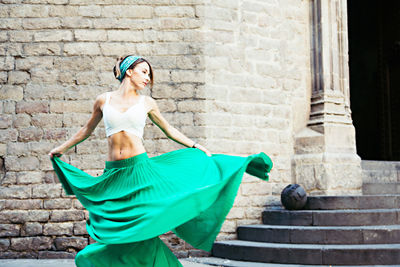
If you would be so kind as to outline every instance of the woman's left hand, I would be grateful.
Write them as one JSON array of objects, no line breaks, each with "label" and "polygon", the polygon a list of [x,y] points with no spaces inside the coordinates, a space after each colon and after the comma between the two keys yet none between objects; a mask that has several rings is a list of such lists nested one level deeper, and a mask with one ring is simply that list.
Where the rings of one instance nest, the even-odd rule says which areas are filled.
[{"label": "woman's left hand", "polygon": [[201,150],[207,154],[207,156],[211,156],[210,150],[209,152],[206,148],[199,144],[196,144],[195,147],[196,148],[200,150]]}]

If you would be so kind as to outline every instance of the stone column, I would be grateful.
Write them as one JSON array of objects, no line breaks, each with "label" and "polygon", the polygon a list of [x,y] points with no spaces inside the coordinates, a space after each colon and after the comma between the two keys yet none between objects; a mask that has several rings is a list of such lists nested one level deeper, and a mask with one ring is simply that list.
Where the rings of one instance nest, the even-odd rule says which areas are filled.
[{"label": "stone column", "polygon": [[360,159],[356,152],[355,139],[355,130],[352,123],[349,96],[348,44],[347,31],[347,11],[346,0],[312,0],[310,4],[312,20],[311,28],[312,52],[311,50],[312,76],[313,84],[312,89],[310,117],[306,128],[301,131],[296,135],[295,152],[293,163],[293,170],[296,182],[303,185],[310,194],[318,195],[323,194],[332,195],[347,194],[360,194],[362,185]]}]

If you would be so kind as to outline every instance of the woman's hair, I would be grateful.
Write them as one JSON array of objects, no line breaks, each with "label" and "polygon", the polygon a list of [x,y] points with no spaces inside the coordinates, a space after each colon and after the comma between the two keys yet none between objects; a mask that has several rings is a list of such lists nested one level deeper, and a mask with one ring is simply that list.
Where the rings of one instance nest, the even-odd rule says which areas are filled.
[{"label": "woman's hair", "polygon": [[[150,64],[147,60],[143,58],[139,58],[127,69],[132,69],[132,70],[140,63],[145,62],[148,64],[150,72],[149,74],[150,78],[150,82],[151,88],[153,85],[153,72],[152,68]],[[120,65],[126,58],[130,56],[130,55],[127,56],[118,58],[117,61],[116,65],[113,67],[113,71],[115,78],[119,80],[119,77],[121,74]],[[125,76],[125,73],[123,78],[122,76],[122,79],[120,79],[122,81]]]}]

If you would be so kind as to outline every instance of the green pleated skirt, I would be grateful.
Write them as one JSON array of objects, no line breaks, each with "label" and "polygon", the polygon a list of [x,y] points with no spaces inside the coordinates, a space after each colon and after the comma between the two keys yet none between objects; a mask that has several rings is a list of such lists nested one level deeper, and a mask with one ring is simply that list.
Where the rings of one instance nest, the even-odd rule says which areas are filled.
[{"label": "green pleated skirt", "polygon": [[214,154],[210,157],[200,150],[191,148],[185,148],[149,158],[146,152],[127,159],[115,161],[106,161],[102,176],[92,176],[56,157],[52,159],[53,167],[66,193],[75,196],[89,212],[86,228],[89,234],[97,243],[89,245],[77,254],[75,262],[78,267],[166,266],[181,266],[178,260],[158,236],[171,230],[178,236],[196,248],[209,251],[228,213],[232,206],[245,171],[264,180],[268,180],[268,174],[272,166],[272,161],[264,152],[246,157]]}]

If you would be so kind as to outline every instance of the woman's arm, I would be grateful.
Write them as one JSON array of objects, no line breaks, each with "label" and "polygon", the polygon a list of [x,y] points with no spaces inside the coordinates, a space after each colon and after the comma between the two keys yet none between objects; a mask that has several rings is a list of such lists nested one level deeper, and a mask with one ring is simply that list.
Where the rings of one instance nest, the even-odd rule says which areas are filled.
[{"label": "woman's arm", "polygon": [[155,100],[150,97],[146,97],[147,102],[149,103],[150,109],[148,115],[152,122],[156,124],[165,134],[166,136],[174,141],[187,147],[193,147],[195,144],[195,147],[205,152],[209,157],[211,154],[207,149],[193,141],[187,137],[175,128],[168,123],[159,110],[158,106]]},{"label": "woman's arm", "polygon": [[102,118],[102,112],[101,107],[105,100],[105,95],[103,94],[97,97],[94,104],[92,114],[90,118],[82,128],[68,140],[61,145],[57,147],[50,151],[48,155],[52,158],[54,156],[59,157],[69,149],[82,142],[88,138],[94,130]]}]

